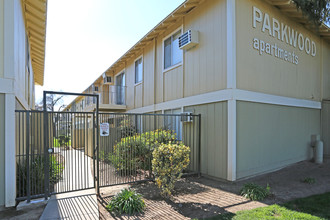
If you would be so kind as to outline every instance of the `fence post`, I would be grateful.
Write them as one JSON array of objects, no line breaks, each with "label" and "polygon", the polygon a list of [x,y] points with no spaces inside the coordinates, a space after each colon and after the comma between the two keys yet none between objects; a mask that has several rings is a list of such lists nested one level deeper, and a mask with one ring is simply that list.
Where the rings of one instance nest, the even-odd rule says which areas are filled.
[{"label": "fence post", "polygon": [[43,128],[44,136],[44,158],[45,162],[44,167],[45,176],[44,180],[45,194],[45,199],[47,200],[49,196],[49,175],[48,150],[48,128],[48,119],[46,103],[46,91],[44,91],[43,94],[43,111],[44,115],[43,119],[44,129]]},{"label": "fence post", "polygon": [[97,96],[96,105],[96,123],[97,133],[96,131],[97,135],[96,143],[97,155],[97,195],[100,195],[100,188],[99,190],[100,185],[99,168],[99,96]]},{"label": "fence post", "polygon": [[29,139],[30,134],[29,127],[30,129],[29,117],[30,112],[28,110],[26,113],[26,160],[27,178],[27,197],[27,203],[30,203],[31,197],[30,177],[30,156],[29,158],[30,150],[30,137]]},{"label": "fence post", "polygon": [[198,115],[199,119],[199,123],[198,136],[199,136],[198,139],[198,175],[201,176],[201,114]]}]

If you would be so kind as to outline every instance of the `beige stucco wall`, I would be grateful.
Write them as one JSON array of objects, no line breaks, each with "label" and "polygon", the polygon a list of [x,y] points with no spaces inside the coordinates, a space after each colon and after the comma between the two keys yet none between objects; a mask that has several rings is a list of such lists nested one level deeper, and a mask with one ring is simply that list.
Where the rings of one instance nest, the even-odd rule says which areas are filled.
[{"label": "beige stucco wall", "polygon": [[[322,53],[320,39],[302,26],[287,17],[273,6],[269,5],[265,1],[255,0],[248,0],[239,2],[236,9],[237,19],[237,88],[282,96],[321,101],[321,69]],[[253,27],[253,5],[261,10],[263,14],[268,13],[270,20],[270,25],[272,28],[272,18],[277,19],[280,24],[287,25],[303,35],[305,39],[307,37],[316,44],[316,55],[314,57],[299,49],[286,43],[285,36],[284,41],[277,39],[277,32],[274,33],[276,37],[270,36],[268,30],[262,31],[262,23],[256,22],[256,28]],[[253,38],[257,38],[272,45],[277,44],[277,46],[292,53],[293,51],[298,57],[299,62],[297,65],[268,54],[264,52],[261,56],[258,50],[253,48]]]},{"label": "beige stucco wall", "polygon": [[0,206],[3,206],[5,202],[5,107],[4,109],[5,103],[5,96],[4,94],[0,94]]},{"label": "beige stucco wall", "polygon": [[183,111],[189,111],[195,114],[201,114],[201,170],[202,174],[218,178],[225,179],[227,178],[227,102],[217,102],[219,103],[214,103],[202,105],[185,107]]},{"label": "beige stucco wall", "polygon": [[266,172],[280,168],[293,163],[311,158],[311,152],[310,143],[311,135],[316,134],[320,134],[320,110],[274,105],[238,101],[237,104],[237,179]]}]

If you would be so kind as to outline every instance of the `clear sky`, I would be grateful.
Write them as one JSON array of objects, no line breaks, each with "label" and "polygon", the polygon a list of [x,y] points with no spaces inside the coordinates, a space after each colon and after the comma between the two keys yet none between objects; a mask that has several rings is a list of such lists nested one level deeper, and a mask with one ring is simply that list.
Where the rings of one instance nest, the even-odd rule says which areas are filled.
[{"label": "clear sky", "polygon": [[45,70],[44,87],[36,86],[36,102],[38,103],[42,98],[42,91],[47,90],[71,92],[81,92],[85,89],[112,64],[157,24],[185,0],[48,0],[46,44]]}]

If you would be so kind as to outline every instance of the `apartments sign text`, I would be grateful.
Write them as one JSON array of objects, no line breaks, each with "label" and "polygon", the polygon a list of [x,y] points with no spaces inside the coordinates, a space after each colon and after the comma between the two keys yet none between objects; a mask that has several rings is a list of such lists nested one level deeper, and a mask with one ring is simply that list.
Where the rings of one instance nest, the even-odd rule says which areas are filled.
[{"label": "apartments sign text", "polygon": [[276,43],[272,43],[266,42],[257,38],[253,38],[253,48],[259,51],[260,56],[265,53],[272,56],[297,65],[299,62],[299,58],[297,53],[294,49],[298,47],[298,49],[315,58],[316,52],[316,46],[315,42],[310,39],[287,25],[279,22],[276,18],[270,18],[269,14],[263,12],[257,7],[253,6],[253,28],[261,28],[262,33],[268,33],[271,37],[276,38],[294,48],[291,50],[287,50],[279,47]]}]

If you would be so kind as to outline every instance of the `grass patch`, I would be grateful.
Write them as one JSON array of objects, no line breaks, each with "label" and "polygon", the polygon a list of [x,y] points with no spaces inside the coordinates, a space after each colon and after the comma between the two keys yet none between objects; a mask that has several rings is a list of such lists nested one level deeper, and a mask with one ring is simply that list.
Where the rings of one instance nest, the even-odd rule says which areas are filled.
[{"label": "grass patch", "polygon": [[270,193],[270,188],[268,184],[266,188],[263,187],[253,183],[248,183],[244,185],[240,191],[240,194],[244,197],[251,200],[255,200],[259,201],[265,199]]},{"label": "grass patch", "polygon": [[282,205],[290,209],[299,211],[300,212],[308,213],[315,216],[318,216],[325,219],[330,219],[330,192],[327,193],[318,195],[311,196],[306,198],[298,199],[289,202]]},{"label": "grass patch", "polygon": [[277,205],[277,204],[266,207],[257,208],[252,210],[242,211],[238,212],[235,214],[231,213],[227,213],[215,216],[207,219],[210,220],[227,220],[231,219],[234,220],[257,219],[277,219],[281,220],[292,219],[322,220],[330,219],[330,193],[323,194],[312,196],[306,198],[298,199],[288,202],[282,205]]}]

